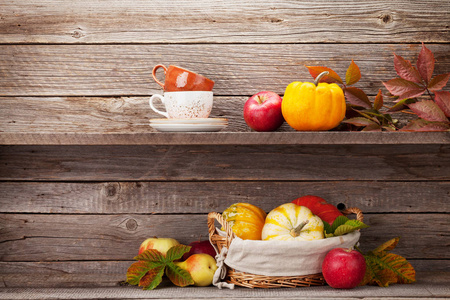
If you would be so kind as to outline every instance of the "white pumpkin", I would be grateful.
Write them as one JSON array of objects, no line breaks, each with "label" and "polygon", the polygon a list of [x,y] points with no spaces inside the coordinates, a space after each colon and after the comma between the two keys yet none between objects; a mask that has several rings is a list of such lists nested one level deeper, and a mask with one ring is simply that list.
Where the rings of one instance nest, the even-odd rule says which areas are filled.
[{"label": "white pumpkin", "polygon": [[288,241],[292,240],[301,241],[319,240],[324,238],[324,228],[322,220],[317,216],[313,214],[309,208],[303,206],[299,206],[293,203],[286,203],[272,210],[267,216],[262,231],[262,240],[283,240]]}]

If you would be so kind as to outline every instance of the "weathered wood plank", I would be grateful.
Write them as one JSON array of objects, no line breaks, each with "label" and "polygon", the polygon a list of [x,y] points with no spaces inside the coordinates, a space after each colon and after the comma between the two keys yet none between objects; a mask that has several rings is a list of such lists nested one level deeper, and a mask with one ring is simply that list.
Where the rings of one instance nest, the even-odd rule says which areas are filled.
[{"label": "weathered wood plank", "polygon": [[212,211],[221,212],[233,203],[244,202],[256,204],[267,212],[280,204],[291,201],[303,195],[311,194],[321,196],[334,205],[343,204],[347,207],[358,207],[365,213],[389,213],[393,212],[424,213],[450,213],[450,182],[379,182],[367,181],[293,182],[236,182],[116,182],[94,183],[34,182],[0,182],[0,213],[53,213],[76,214],[118,214],[129,213],[146,214],[150,213],[175,214],[208,213]]},{"label": "weathered wood plank", "polygon": [[[125,275],[128,268],[134,261],[87,261],[79,262],[66,261],[62,262],[0,262],[0,287],[38,287],[42,288],[47,287],[98,287],[117,286],[125,280]],[[423,282],[424,278],[422,273],[431,271],[437,274],[448,271],[450,264],[448,260],[409,260],[417,272],[417,278],[419,282]]]},{"label": "weathered wood plank", "polygon": [[449,42],[448,15],[450,8],[448,1],[435,0],[431,1],[381,1],[363,2],[354,0],[330,5],[330,1],[283,1],[274,3],[261,0],[254,1],[244,0],[214,3],[208,0],[196,1],[176,1],[155,0],[123,1],[119,2],[82,0],[76,2],[40,0],[26,1],[13,0],[1,3],[2,19],[0,26],[0,43],[7,43],[192,43],[196,42],[225,43],[259,43],[274,42],[278,43],[365,42]]},{"label": "weathered wood plank", "polygon": [[[101,133],[93,140],[101,141],[103,133],[115,133],[119,134],[156,132],[156,130],[149,126],[149,119],[160,118],[161,116],[151,110],[148,104],[149,97],[27,97],[5,97],[0,99],[2,109],[0,115],[2,121],[0,125],[0,143],[4,143],[5,133],[12,133],[9,138],[17,138],[12,144],[23,143],[27,140],[22,134],[49,133]],[[252,131],[246,124],[243,117],[243,106],[248,97],[233,97],[215,96],[211,117],[227,118],[228,126],[221,131],[232,132],[247,132]],[[407,120],[418,118],[414,115],[400,112],[392,116],[400,121],[399,127],[406,124]],[[286,123],[276,131],[282,132],[295,130]],[[393,103],[386,99],[385,105],[393,107]],[[34,144],[44,137],[38,137]],[[130,137],[130,141],[136,140],[136,137]],[[160,109],[165,110],[161,105]]]},{"label": "weathered wood plank", "polygon": [[279,146],[275,145],[261,146],[230,146],[42,146],[0,146],[0,180],[98,181],[190,180],[256,180],[276,180],[280,181],[291,180],[399,180],[404,181],[415,180],[449,180],[450,145],[331,145],[323,146],[309,145],[303,146],[297,145]]},{"label": "weathered wood plank", "polygon": [[[0,96],[139,96],[145,96],[162,91],[151,77],[152,67],[159,63],[179,65],[203,74],[216,82],[214,89],[216,95],[249,96],[263,90],[270,90],[283,95],[287,85],[294,81],[310,81],[311,77],[304,65],[324,65],[335,69],[343,78],[352,58],[359,65],[363,78],[355,85],[374,96],[380,88],[385,91],[381,82],[396,77],[393,62],[393,52],[415,62],[421,45],[415,44],[363,44],[355,46],[354,44],[286,44],[248,45],[225,44],[163,45],[0,45],[0,69],[3,73],[0,77]],[[428,44],[428,48],[433,51],[437,62],[434,74],[446,73],[450,68],[450,54],[448,44]]]},{"label": "weathered wood plank", "polygon": [[[1,214],[0,219],[0,261],[44,261],[67,260],[131,260],[136,254],[140,244],[145,238],[153,236],[176,238],[181,243],[188,243],[201,237],[207,238],[207,220],[206,215],[189,214],[185,215],[138,215],[134,214],[114,215],[66,215],[54,214],[50,215],[34,214]],[[387,240],[397,236],[401,236],[400,244],[395,249],[397,254],[410,258],[421,259],[450,259],[450,254],[448,250],[449,242],[448,229],[450,225],[450,214],[393,214],[366,214],[364,220],[370,227],[364,230],[360,241],[363,251],[371,250]]]}]

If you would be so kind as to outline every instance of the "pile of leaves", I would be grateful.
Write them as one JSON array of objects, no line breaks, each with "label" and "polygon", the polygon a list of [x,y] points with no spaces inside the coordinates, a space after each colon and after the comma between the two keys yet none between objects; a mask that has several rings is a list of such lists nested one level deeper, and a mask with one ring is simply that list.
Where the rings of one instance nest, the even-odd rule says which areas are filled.
[{"label": "pile of leaves", "polygon": [[358,249],[364,256],[366,261],[366,270],[365,277],[359,285],[377,285],[383,287],[387,287],[391,284],[396,283],[412,283],[416,281],[415,276],[415,271],[411,264],[402,256],[388,252],[395,248],[399,241],[398,237],[384,243],[375,249],[364,254]]},{"label": "pile of leaves", "polygon": [[[330,73],[322,78],[321,82],[341,84],[347,103],[346,118],[337,130],[388,131],[450,131],[450,92],[441,90],[447,85],[450,78],[450,72],[433,77],[435,59],[433,54],[423,43],[415,67],[409,61],[394,53],[394,67],[399,78],[395,78],[382,83],[389,92],[388,96],[394,99],[395,106],[389,107],[385,106],[382,92],[380,88],[372,104],[366,93],[361,89],[353,86],[361,79],[361,73],[359,68],[353,60],[347,70],[344,82],[336,72],[328,67],[318,66],[306,66],[314,79],[324,70]],[[402,112],[416,115],[417,119],[410,120],[406,126],[400,127],[398,120],[392,118],[392,113]]]}]

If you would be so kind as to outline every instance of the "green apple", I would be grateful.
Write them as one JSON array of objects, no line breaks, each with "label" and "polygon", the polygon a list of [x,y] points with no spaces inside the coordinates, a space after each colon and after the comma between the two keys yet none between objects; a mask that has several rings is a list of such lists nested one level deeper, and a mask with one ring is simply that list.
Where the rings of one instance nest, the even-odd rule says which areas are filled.
[{"label": "green apple", "polygon": [[175,263],[179,267],[189,272],[194,282],[194,286],[208,286],[212,284],[214,274],[217,269],[216,261],[211,255],[203,253],[194,254],[184,261]]},{"label": "green apple", "polygon": [[176,245],[180,245],[178,241],[172,238],[162,238],[152,237],[154,238],[149,238],[144,241],[141,245],[139,249],[139,254],[140,254],[146,250],[151,249],[155,249],[162,253],[164,255],[166,255],[167,251],[172,247]]}]

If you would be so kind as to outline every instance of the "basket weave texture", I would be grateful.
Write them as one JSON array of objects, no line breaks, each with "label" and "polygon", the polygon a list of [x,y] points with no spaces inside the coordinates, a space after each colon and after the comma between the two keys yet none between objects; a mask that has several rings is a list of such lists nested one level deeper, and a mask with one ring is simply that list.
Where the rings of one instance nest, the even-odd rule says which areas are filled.
[{"label": "basket weave texture", "polygon": [[[267,288],[296,287],[321,286],[326,284],[325,280],[322,273],[313,274],[298,276],[267,276],[238,271],[228,266],[225,281],[237,285],[249,288]],[[223,247],[227,247],[229,249],[232,240],[236,237],[231,227],[224,219],[220,213],[214,212],[210,212],[208,215],[208,228],[210,240],[220,253]],[[356,219],[362,222],[363,220],[363,212],[358,208],[349,208],[341,212],[345,215],[356,214]],[[226,236],[222,236],[218,234],[215,224],[216,219],[225,231]]]}]

